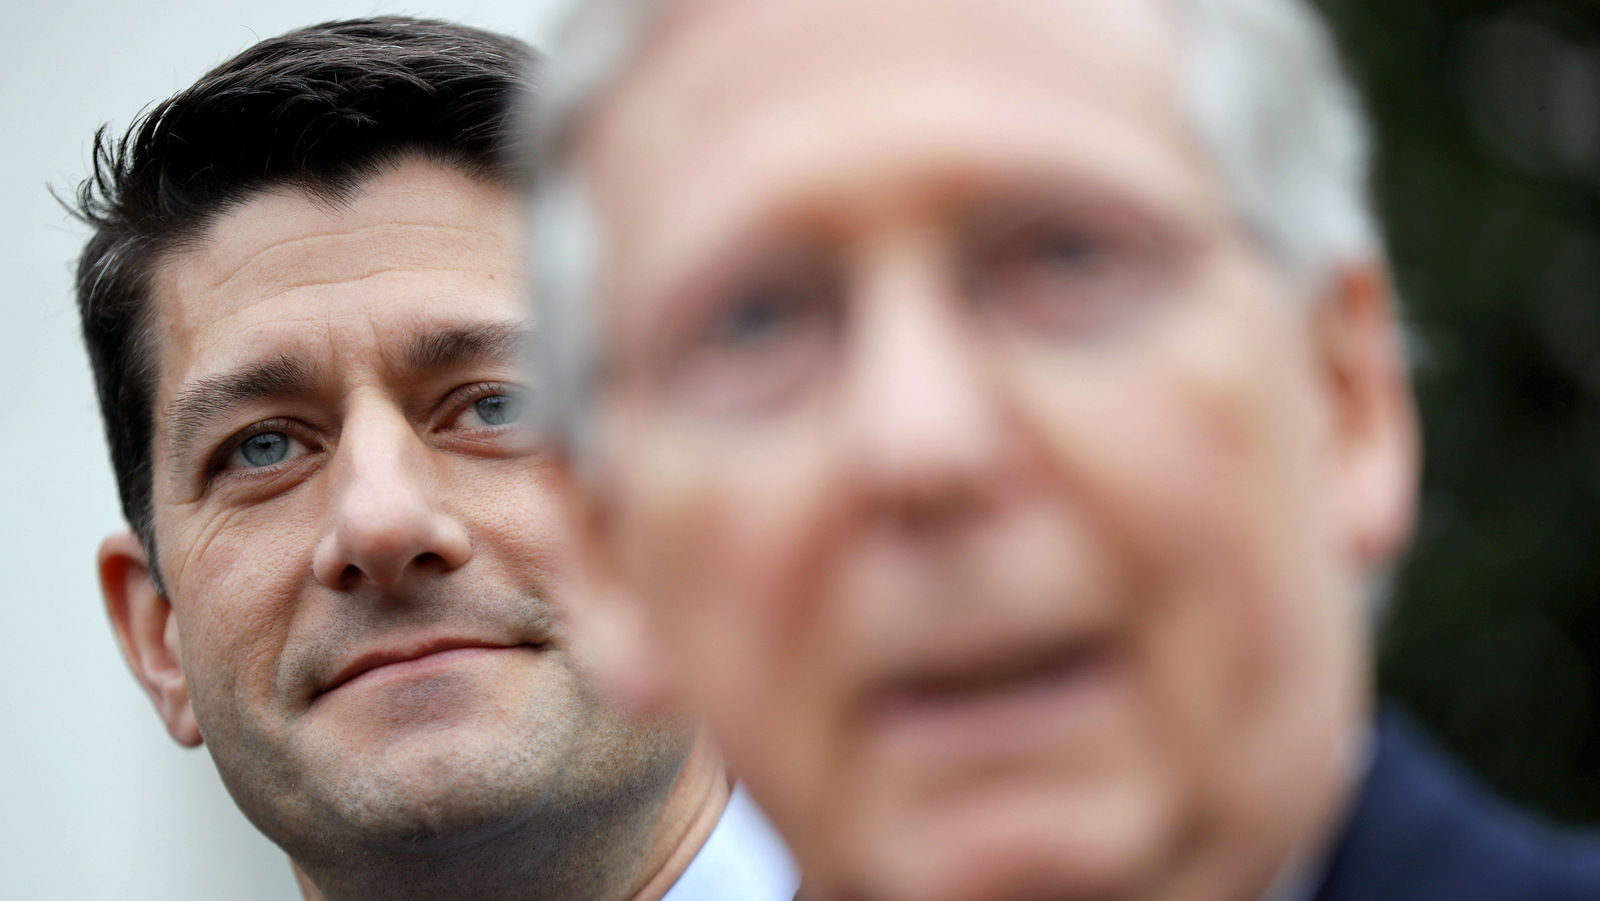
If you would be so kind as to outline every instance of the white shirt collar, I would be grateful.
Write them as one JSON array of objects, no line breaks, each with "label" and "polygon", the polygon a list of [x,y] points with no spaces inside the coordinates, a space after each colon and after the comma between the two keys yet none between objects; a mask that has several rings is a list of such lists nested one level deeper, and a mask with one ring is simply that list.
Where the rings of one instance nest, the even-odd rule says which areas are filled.
[{"label": "white shirt collar", "polygon": [[784,843],[742,786],[736,785],[714,830],[681,876],[664,897],[662,901],[791,901],[798,890],[800,879],[798,868]]}]

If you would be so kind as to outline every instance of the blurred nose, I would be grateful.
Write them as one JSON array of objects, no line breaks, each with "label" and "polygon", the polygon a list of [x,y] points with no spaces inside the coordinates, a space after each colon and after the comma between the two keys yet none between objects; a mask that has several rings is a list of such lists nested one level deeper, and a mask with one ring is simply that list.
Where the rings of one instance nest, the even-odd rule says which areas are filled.
[{"label": "blurred nose", "polygon": [[963,308],[954,279],[948,277],[933,241],[908,240],[876,248],[860,280],[860,319],[852,354],[846,404],[847,459],[866,492],[911,514],[948,513],[978,499],[998,466],[1002,441],[1001,419],[995,387],[982,362],[982,347]]},{"label": "blurred nose", "polygon": [[432,469],[428,448],[399,411],[371,411],[347,420],[332,464],[333,504],[329,527],[314,551],[313,567],[316,578],[330,588],[349,591],[367,585],[389,590],[422,573],[450,571],[465,564],[472,554],[467,530],[439,503],[440,475]]}]

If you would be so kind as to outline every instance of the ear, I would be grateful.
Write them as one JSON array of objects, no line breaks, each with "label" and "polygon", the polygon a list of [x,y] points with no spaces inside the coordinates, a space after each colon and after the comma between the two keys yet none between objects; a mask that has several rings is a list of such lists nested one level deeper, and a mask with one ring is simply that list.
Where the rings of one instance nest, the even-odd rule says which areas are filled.
[{"label": "ear", "polygon": [[108,536],[99,547],[98,572],[105,608],[121,651],[132,672],[151,699],[173,738],[186,747],[198,746],[202,740],[191,706],[188,688],[181,661],[179,631],[168,600],[156,590],[150,564],[136,535],[126,531]]},{"label": "ear", "polygon": [[650,716],[676,709],[677,696],[671,671],[652,622],[650,608],[629,585],[619,564],[613,522],[604,499],[587,488],[568,462],[562,461],[555,468],[555,481],[562,494],[573,537],[575,584],[581,587],[566,612],[571,631],[571,648],[582,670],[602,690],[639,715]]},{"label": "ear", "polygon": [[1324,367],[1336,456],[1335,493],[1354,560],[1368,572],[1389,564],[1399,554],[1410,537],[1414,521],[1420,449],[1420,438],[1388,272],[1375,262],[1342,266],[1317,311],[1315,338]]}]

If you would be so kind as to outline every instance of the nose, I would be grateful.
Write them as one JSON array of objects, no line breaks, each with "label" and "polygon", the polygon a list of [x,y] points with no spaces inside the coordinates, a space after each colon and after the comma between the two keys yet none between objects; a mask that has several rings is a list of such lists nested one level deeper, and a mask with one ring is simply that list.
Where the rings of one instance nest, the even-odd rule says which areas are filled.
[{"label": "nose", "polygon": [[314,576],[324,585],[339,590],[353,590],[366,583],[386,590],[425,571],[452,571],[471,559],[471,542],[464,526],[439,503],[441,475],[433,466],[427,446],[399,412],[352,416],[345,424],[331,470],[333,498],[329,526],[313,553]]},{"label": "nose", "polygon": [[1003,419],[996,387],[982,363],[982,348],[960,299],[954,279],[946,277],[937,246],[928,241],[911,241],[877,248],[860,279],[859,316],[846,391],[845,411],[847,463],[865,492],[909,514],[947,513],[978,500],[1000,464]]}]

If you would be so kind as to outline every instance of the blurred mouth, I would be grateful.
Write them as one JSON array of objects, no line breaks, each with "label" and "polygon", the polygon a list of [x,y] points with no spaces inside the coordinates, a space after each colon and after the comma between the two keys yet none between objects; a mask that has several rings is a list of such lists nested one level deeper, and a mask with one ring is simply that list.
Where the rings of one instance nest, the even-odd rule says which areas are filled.
[{"label": "blurred mouth", "polygon": [[1041,650],[1012,652],[975,665],[946,669],[897,681],[875,694],[867,709],[871,727],[890,748],[920,756],[932,755],[945,759],[985,760],[1028,753],[1048,740],[1082,724],[1116,683],[1116,658],[1107,642],[1077,642]]},{"label": "blurred mouth", "polygon": [[312,704],[336,691],[383,682],[426,678],[456,667],[508,654],[544,651],[544,644],[512,644],[466,638],[438,638],[404,645],[374,649],[359,655],[346,664],[324,685],[318,688],[312,698]]}]

